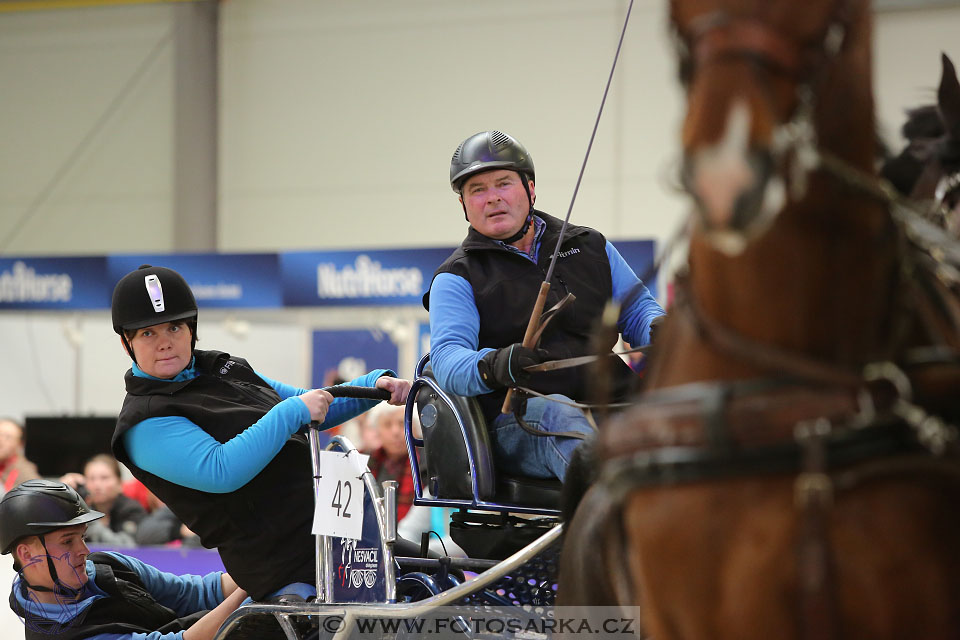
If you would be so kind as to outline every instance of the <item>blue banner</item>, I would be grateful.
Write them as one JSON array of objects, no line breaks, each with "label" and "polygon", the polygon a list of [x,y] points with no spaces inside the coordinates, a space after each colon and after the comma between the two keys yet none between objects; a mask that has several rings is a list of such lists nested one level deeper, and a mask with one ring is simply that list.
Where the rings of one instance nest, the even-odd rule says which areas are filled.
[{"label": "blue banner", "polygon": [[278,254],[181,254],[147,255],[111,255],[107,260],[111,291],[114,284],[126,274],[144,264],[174,269],[182,275],[192,289],[201,311],[206,308],[274,308],[282,306],[279,284]]},{"label": "blue banner", "polygon": [[452,252],[452,248],[419,248],[409,249],[364,251],[306,252],[289,252],[280,255],[280,268],[283,287],[283,301],[285,306],[341,306],[398,305],[420,304],[422,295],[430,284],[434,271]]},{"label": "blue banner", "polygon": [[[114,285],[126,274],[144,264],[168,267],[180,272],[190,285],[201,308],[269,308],[335,306],[419,305],[436,269],[453,251],[452,246],[388,250],[300,252],[241,254],[139,254],[92,257],[38,257],[0,258],[0,310],[50,310],[109,309]],[[641,279],[654,259],[654,240],[615,241],[613,243]],[[656,296],[656,278],[645,283]]]},{"label": "blue banner", "polygon": [[385,332],[360,329],[354,330],[317,330],[313,332],[312,359],[312,387],[317,388],[353,379],[376,369],[390,369],[396,372],[399,364],[398,347]]},{"label": "blue banner", "polygon": [[106,277],[106,258],[99,257],[49,258],[0,258],[0,310],[19,309],[101,309],[109,306],[113,286]]},{"label": "blue banner", "polygon": [[643,279],[645,285],[653,296],[657,297],[657,273],[649,273],[655,259],[655,240],[646,240],[626,241],[618,240],[611,242],[625,260],[631,267],[639,278]]}]

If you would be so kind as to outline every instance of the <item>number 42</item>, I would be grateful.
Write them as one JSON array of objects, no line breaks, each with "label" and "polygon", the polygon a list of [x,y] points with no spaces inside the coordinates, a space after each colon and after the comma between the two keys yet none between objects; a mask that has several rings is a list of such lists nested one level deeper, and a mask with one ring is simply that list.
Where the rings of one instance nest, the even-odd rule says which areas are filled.
[{"label": "number 42", "polygon": [[[352,497],[352,487],[350,483],[338,480],[331,504],[331,507],[335,508],[337,517],[350,518],[351,514],[347,510]],[[345,502],[341,503],[344,489],[346,494],[346,498]],[[341,508],[343,512],[341,517]]]}]

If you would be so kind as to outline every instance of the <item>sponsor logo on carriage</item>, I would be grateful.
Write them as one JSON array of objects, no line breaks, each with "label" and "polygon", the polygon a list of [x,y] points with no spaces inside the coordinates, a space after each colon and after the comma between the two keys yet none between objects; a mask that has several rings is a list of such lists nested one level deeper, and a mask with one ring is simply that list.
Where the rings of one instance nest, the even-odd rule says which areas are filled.
[{"label": "sponsor logo on carriage", "polygon": [[0,272],[0,302],[63,302],[70,301],[72,296],[73,282],[71,277],[67,273],[45,274],[37,274],[33,268],[29,267],[22,261],[15,261],[12,266],[12,270]]},{"label": "sponsor logo on carriage", "polygon": [[356,548],[356,540],[341,537],[341,562],[338,568],[338,575],[342,587],[350,586],[356,588],[363,586],[369,589],[375,586],[377,580],[379,563],[379,548]]},{"label": "sponsor logo on carriage", "polygon": [[380,262],[372,260],[366,254],[361,254],[355,260],[353,265],[348,265],[339,270],[334,263],[321,263],[317,265],[317,290],[319,298],[352,298],[418,296],[422,293],[423,276],[419,268],[383,268]]},{"label": "sponsor logo on carriage", "polygon": [[576,254],[580,253],[580,248],[572,248],[558,253],[558,258],[564,258]]}]

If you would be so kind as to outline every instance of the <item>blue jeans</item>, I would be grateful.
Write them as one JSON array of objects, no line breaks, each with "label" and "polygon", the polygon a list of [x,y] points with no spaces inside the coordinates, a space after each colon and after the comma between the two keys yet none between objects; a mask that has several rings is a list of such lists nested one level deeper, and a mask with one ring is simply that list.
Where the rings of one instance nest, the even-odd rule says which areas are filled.
[{"label": "blue jeans", "polygon": [[[583,440],[568,437],[536,436],[524,431],[512,413],[498,415],[492,422],[490,429],[496,467],[508,473],[544,479],[555,478],[563,480],[573,452]],[[553,432],[572,431],[590,434],[595,433],[582,411],[574,407],[537,397],[528,398],[524,419],[530,425],[540,430]],[[569,398],[560,394],[551,396],[569,402]]]}]

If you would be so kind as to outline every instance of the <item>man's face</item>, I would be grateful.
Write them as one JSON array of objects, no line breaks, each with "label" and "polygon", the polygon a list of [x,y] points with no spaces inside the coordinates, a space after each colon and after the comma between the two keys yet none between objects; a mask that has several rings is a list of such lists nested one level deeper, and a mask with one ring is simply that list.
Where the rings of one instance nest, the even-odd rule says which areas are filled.
[{"label": "man's face", "polygon": [[[497,239],[507,238],[516,233],[522,226],[530,210],[530,204],[520,176],[515,170],[493,170],[471,176],[463,183],[461,200],[465,208],[467,217],[472,227],[485,236]],[[530,199],[534,199],[534,184],[529,181]]]},{"label": "man's face", "polygon": [[143,372],[155,377],[165,379],[173,378],[190,364],[191,356],[191,331],[183,321],[174,321],[151,326],[138,330],[133,338],[129,341],[138,365]]},{"label": "man's face", "polygon": [[0,461],[5,460],[20,452],[21,440],[22,435],[19,426],[7,420],[0,420]]},{"label": "man's face", "polygon": [[46,551],[38,538],[33,538],[27,545],[32,557],[24,563],[25,571],[29,571],[31,584],[52,588],[53,584],[47,568],[46,555],[52,559],[59,581],[68,587],[76,589],[84,585],[88,579],[85,563],[90,552],[83,538],[88,525],[82,524],[63,528],[44,534]]}]

